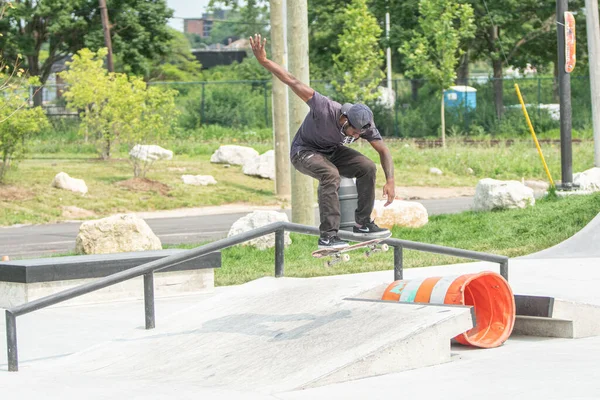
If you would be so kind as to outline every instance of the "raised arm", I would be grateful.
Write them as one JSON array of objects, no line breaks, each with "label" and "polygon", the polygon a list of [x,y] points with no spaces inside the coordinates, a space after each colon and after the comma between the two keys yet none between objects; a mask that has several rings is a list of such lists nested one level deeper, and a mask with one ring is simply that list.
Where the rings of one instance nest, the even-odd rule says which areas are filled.
[{"label": "raised arm", "polygon": [[265,50],[266,38],[262,39],[260,34],[255,34],[254,37],[249,38],[252,49],[257,61],[266,69],[278,78],[282,82],[291,88],[293,92],[305,102],[312,98],[314,94],[314,90],[310,87],[299,80],[278,64],[268,59]]}]

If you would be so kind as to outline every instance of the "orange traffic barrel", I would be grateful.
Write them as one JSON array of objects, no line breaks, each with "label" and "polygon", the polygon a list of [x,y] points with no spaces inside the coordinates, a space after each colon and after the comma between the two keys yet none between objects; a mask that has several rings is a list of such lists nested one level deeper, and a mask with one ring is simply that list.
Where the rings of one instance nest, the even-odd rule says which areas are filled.
[{"label": "orange traffic barrel", "polygon": [[432,277],[405,281],[401,280],[391,283],[386,289],[381,300],[418,303],[466,305],[474,307],[476,323],[472,329],[453,338],[461,344],[484,348],[491,348],[500,346],[508,339],[514,327],[516,312],[514,297],[508,282],[499,274],[489,271],[479,273],[456,276]]}]

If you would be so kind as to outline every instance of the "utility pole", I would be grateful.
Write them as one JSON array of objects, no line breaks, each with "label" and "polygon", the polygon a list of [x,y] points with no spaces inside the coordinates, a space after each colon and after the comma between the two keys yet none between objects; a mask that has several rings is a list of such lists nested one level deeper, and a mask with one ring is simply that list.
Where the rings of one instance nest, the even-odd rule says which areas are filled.
[{"label": "utility pole", "polygon": [[[293,0],[286,4],[287,10],[287,32],[288,52],[289,72],[302,82],[309,84],[308,29],[307,0]],[[314,190],[312,178],[299,172],[292,167],[291,171],[292,193],[292,222],[314,226]],[[307,105],[296,95],[288,91],[289,101],[289,130],[290,136],[294,136],[309,110]]]},{"label": "utility pole", "polygon": [[599,19],[598,0],[585,0],[585,6],[587,30],[587,37],[589,61],[590,86],[593,127],[594,147],[595,151],[594,166],[600,168],[600,28]]},{"label": "utility pole", "polygon": [[[290,146],[288,108],[288,97],[287,86],[274,76],[272,78],[272,99],[273,121],[274,148],[275,154],[275,169],[276,175],[275,180],[276,194],[279,198],[291,200],[291,180],[290,171],[291,167],[289,155]],[[287,69],[287,62],[284,5],[286,0],[270,0],[271,43],[272,55],[272,60]]]},{"label": "utility pole", "polygon": [[556,0],[556,6],[558,53],[558,71],[559,85],[560,107],[561,158],[562,189],[567,190],[572,189],[573,185],[572,156],[572,137],[571,133],[572,121],[571,94],[570,74],[566,72],[565,45],[565,18],[564,14],[568,11],[568,0]]},{"label": "utility pole", "polygon": [[390,41],[390,18],[389,9],[388,9],[385,16],[386,42],[387,41],[386,55],[387,69],[387,85],[388,93],[392,94],[392,67]]},{"label": "utility pole", "polygon": [[113,56],[112,51],[112,46],[110,32],[110,26],[106,4],[106,0],[99,0],[99,4],[101,13],[101,17],[103,28],[105,43],[108,51],[107,58],[107,67],[109,72],[114,72]]}]

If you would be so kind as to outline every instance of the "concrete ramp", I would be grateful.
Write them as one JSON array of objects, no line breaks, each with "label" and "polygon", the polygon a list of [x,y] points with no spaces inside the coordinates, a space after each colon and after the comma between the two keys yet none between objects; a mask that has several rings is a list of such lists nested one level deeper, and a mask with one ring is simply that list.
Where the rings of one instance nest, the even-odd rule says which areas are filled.
[{"label": "concrete ramp", "polygon": [[65,376],[82,374],[87,379],[94,376],[118,380],[123,378],[156,382],[190,384],[207,387],[268,394],[323,385],[444,363],[450,360],[450,339],[474,326],[470,307],[416,305],[360,299],[347,300],[375,286],[372,282],[340,277],[305,279],[283,278],[263,278],[217,295],[166,319],[158,319],[156,329],[148,331],[138,330],[129,335],[45,365],[43,369],[59,371]]}]

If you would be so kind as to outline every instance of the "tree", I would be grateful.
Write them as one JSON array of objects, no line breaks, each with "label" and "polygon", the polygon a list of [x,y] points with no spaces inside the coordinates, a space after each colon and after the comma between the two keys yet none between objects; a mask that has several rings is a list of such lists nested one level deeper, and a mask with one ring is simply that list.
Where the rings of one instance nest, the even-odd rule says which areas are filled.
[{"label": "tree", "polygon": [[[551,63],[556,64],[557,54],[556,31],[556,0],[496,0],[487,2],[487,7],[479,0],[468,0],[475,12],[476,33],[472,41],[467,42],[473,53],[473,59],[491,61],[493,72],[494,98],[497,118],[501,117],[503,113],[503,69],[509,65],[525,67],[528,62],[539,68]],[[573,10],[580,10],[584,5],[584,0],[570,0],[569,7]],[[577,31],[578,39],[585,40],[584,32]],[[584,22],[585,18],[582,14],[579,19]]]},{"label": "tree", "polygon": [[381,32],[376,20],[368,10],[366,0],[352,0],[351,4],[342,11],[343,31],[338,37],[339,53],[332,55],[334,66],[333,70],[335,78],[333,85],[345,101],[354,101],[359,100],[363,102],[376,98],[378,94],[376,90],[384,76],[382,69],[383,52],[378,45]]},{"label": "tree", "polygon": [[[21,66],[21,59],[20,54],[12,65],[7,64],[0,54],[0,183],[4,182],[6,175],[10,168],[15,166],[18,161],[22,159],[27,149],[26,145],[27,139],[31,134],[38,133],[49,125],[43,110],[38,108],[30,109],[28,102],[28,86],[37,82],[35,78],[25,79],[25,71]],[[6,10],[14,8],[12,2],[0,1],[0,21],[4,17]],[[1,32],[0,37],[4,36]]]},{"label": "tree", "polygon": [[150,81],[196,81],[201,79],[202,71],[202,66],[192,53],[190,47],[189,41],[184,34],[174,29],[170,29],[173,38],[168,43],[169,49],[166,55],[160,57],[159,61],[156,61],[151,68],[147,80]]},{"label": "tree", "polygon": [[[60,75],[68,85],[64,95],[70,108],[81,110],[80,134],[97,141],[99,151],[103,159],[109,159],[116,140],[129,144],[130,150],[134,145],[149,140],[158,140],[169,133],[173,127],[178,113],[174,101],[176,91],[154,86],[148,87],[141,77],[130,77],[122,73],[108,73],[103,67],[106,48],[102,48],[96,53],[84,48],[73,57],[73,61],[69,63],[69,69]],[[146,172],[134,162],[134,176]]]},{"label": "tree", "polygon": [[28,89],[29,84],[35,83],[36,79],[25,79],[20,72],[15,75],[7,76],[0,73],[0,107],[0,183],[4,182],[6,173],[22,159],[27,150],[27,139],[32,135],[38,133],[49,126],[47,119],[43,110],[38,107],[29,108],[28,101],[29,94]]},{"label": "tree", "polygon": [[[104,40],[100,13],[97,0],[59,0],[25,1],[14,1],[14,8],[7,11],[4,18],[0,21],[0,31],[4,34],[0,39],[0,46],[4,52],[4,58],[12,65],[20,53],[24,58],[24,68],[28,70],[31,76],[39,76],[41,84],[44,84],[50,75],[53,64],[75,53],[86,46],[94,50],[104,47]],[[117,70],[140,75],[147,75],[152,63],[169,52],[167,44],[171,38],[166,22],[172,15],[172,10],[168,9],[165,0],[110,0],[107,5],[111,26],[112,43],[115,57],[118,61],[116,65]],[[47,47],[47,57],[42,61],[41,56],[44,47]],[[40,104],[41,99],[36,97],[36,104]]]},{"label": "tree", "polygon": [[209,9],[214,11],[222,7],[230,7],[231,11],[226,22],[221,21],[217,22],[217,26],[222,25],[231,25],[236,36],[246,38],[256,33],[260,33],[262,36],[267,37],[268,32],[267,28],[269,15],[269,0],[210,0],[209,5]]},{"label": "tree", "polygon": [[461,41],[473,37],[475,28],[473,17],[473,8],[467,4],[459,4],[444,0],[421,0],[419,8],[420,12],[418,28],[415,32],[414,37],[400,48],[400,52],[405,56],[408,68],[407,75],[412,76],[416,74],[422,75],[439,89],[441,94],[441,118],[442,122],[441,131],[443,145],[445,145],[444,91],[452,85],[456,77],[456,69],[461,53]]}]

